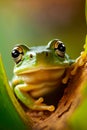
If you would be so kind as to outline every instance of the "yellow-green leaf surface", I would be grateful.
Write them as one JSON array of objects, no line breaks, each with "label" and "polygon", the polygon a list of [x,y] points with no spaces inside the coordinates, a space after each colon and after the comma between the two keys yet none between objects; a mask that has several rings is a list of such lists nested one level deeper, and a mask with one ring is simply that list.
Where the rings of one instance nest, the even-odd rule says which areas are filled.
[{"label": "yellow-green leaf surface", "polygon": [[87,0],[86,1],[86,6],[85,10],[86,18],[86,24],[87,22]]},{"label": "yellow-green leaf surface", "polygon": [[87,53],[87,34],[86,37],[84,48],[86,53]]},{"label": "yellow-green leaf surface", "polygon": [[[83,83],[82,88],[83,86],[82,92],[81,90],[83,97],[83,101],[72,116],[69,120],[70,125],[71,129],[69,130],[87,130],[87,80],[84,82]],[[86,38],[86,42],[84,47],[86,48],[84,48],[86,53],[87,53],[87,35]]]},{"label": "yellow-green leaf surface", "polygon": [[[87,96],[82,103],[80,105],[75,112],[75,114],[74,112],[72,116],[69,120],[70,128],[70,130],[87,130]],[[85,84],[86,89],[87,89],[87,81]],[[86,91],[86,92],[87,92],[87,91]]]},{"label": "yellow-green leaf surface", "polygon": [[28,130],[26,129],[30,130],[31,128],[30,129],[29,119],[27,119],[27,118],[24,111],[23,110],[20,105],[17,101],[9,85],[5,72],[2,62],[1,57],[0,55],[0,130]]}]

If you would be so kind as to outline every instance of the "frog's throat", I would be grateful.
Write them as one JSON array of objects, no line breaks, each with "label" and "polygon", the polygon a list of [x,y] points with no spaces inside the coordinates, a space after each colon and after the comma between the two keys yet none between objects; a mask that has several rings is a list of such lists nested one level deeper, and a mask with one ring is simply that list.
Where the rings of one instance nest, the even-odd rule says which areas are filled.
[{"label": "frog's throat", "polygon": [[65,70],[65,68],[69,67],[67,66],[60,66],[50,67],[46,67],[40,66],[42,67],[38,67],[34,68],[36,67],[32,68],[28,68],[19,70],[15,69],[14,73],[17,75],[27,74],[35,72],[44,71],[48,71],[61,70]]},{"label": "frog's throat", "polygon": [[54,90],[59,87],[60,87],[61,81],[62,81],[62,77],[65,71],[65,67],[51,67],[47,68],[49,67],[41,68],[39,66],[38,70],[37,68],[25,71],[23,71],[17,74],[17,75],[21,77],[27,87],[23,89],[25,90],[23,91],[29,91],[33,97],[37,97],[45,95],[45,94],[50,92]]}]

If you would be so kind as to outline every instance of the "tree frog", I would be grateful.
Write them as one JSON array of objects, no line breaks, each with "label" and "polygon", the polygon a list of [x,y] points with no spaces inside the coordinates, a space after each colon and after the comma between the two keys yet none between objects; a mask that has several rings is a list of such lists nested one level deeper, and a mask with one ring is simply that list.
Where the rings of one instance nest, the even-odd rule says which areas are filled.
[{"label": "tree frog", "polygon": [[14,72],[14,76],[12,80],[12,88],[17,98],[30,109],[33,110],[42,110],[54,111],[55,109],[54,105],[48,105],[44,103],[44,99],[43,96],[48,95],[46,94],[51,93],[60,86],[63,80],[63,79],[67,79],[66,69],[67,71],[74,61],[70,59],[68,55],[66,53],[66,48],[63,42],[57,39],[55,39],[51,41],[45,46],[28,47],[25,45],[18,45],[14,47],[11,54],[15,62]]}]

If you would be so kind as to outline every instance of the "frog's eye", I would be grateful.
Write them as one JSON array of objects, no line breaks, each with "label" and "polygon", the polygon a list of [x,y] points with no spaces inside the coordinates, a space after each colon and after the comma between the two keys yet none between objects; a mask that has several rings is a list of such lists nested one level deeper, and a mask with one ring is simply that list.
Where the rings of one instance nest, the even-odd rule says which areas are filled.
[{"label": "frog's eye", "polygon": [[54,39],[48,43],[47,48],[47,49],[51,49],[56,51],[55,52],[58,56],[63,57],[65,56],[66,47],[65,46],[62,41],[61,41],[58,39]]},{"label": "frog's eye", "polygon": [[57,53],[60,57],[64,57],[65,55],[65,53],[66,49],[64,44],[60,41],[56,41],[54,45],[55,53]]},{"label": "frog's eye", "polygon": [[16,47],[13,49],[11,54],[16,64],[20,62],[22,59],[23,53],[24,55],[23,49],[19,46],[17,47]]}]

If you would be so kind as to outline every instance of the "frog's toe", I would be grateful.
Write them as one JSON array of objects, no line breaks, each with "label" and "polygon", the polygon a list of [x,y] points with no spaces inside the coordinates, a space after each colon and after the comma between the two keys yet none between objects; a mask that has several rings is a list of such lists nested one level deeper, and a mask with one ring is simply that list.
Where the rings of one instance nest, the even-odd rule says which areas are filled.
[{"label": "frog's toe", "polygon": [[55,110],[55,107],[52,105],[49,106],[45,104],[38,104],[40,105],[34,104],[31,109],[33,110],[44,111],[50,111],[51,112]]},{"label": "frog's toe", "polygon": [[41,97],[35,101],[36,106],[37,105],[41,104],[44,100],[44,99],[45,98]]},{"label": "frog's toe", "polygon": [[51,106],[48,106],[48,110],[51,112],[55,110],[55,108],[52,104]]}]

